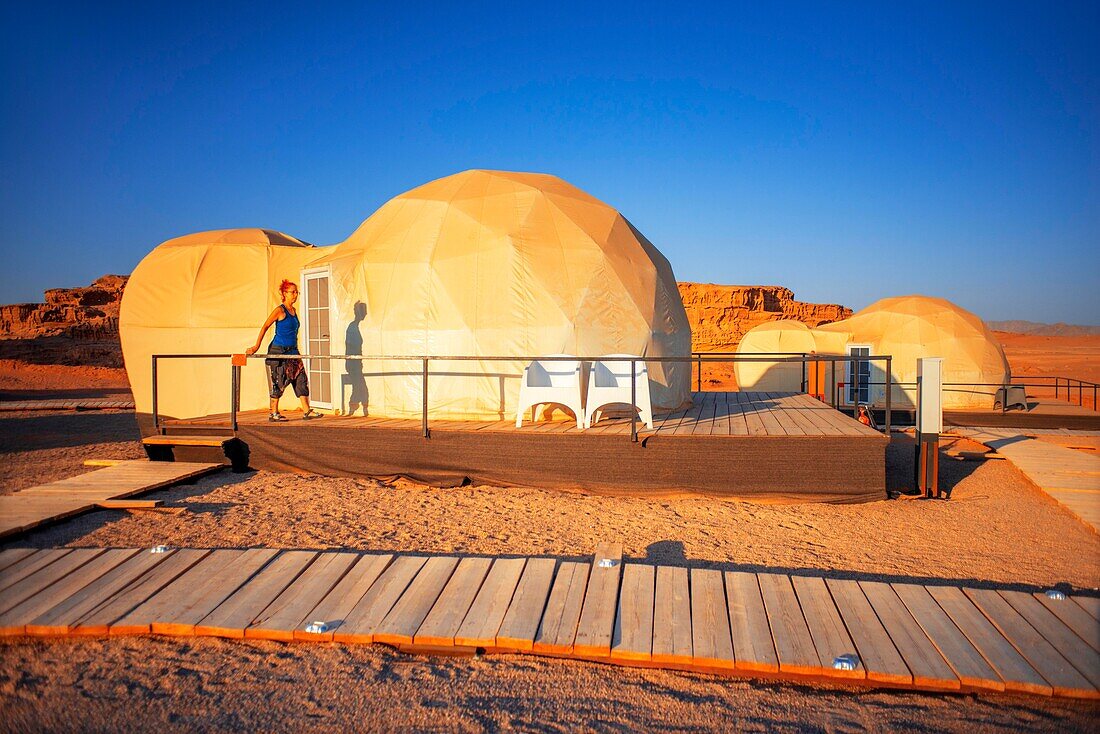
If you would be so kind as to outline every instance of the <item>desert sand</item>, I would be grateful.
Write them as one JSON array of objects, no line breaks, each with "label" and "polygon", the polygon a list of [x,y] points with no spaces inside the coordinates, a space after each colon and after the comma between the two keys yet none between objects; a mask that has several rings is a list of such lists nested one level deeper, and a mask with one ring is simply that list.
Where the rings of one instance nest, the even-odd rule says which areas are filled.
[{"label": "desert sand", "polygon": [[[1100,538],[1030,484],[1008,463],[962,461],[946,456],[943,479],[955,488],[951,503],[906,500],[850,506],[806,505],[776,506],[715,499],[644,500],[484,486],[439,490],[403,480],[391,483],[262,472],[218,475],[149,495],[187,510],[179,515],[95,512],[20,538],[9,545],[134,546],[341,548],[434,553],[585,556],[602,540],[621,540],[628,559],[719,568],[795,572],[814,569],[854,578],[944,580],[1024,588],[1096,589],[1100,582]],[[521,656],[437,658],[406,655],[383,647],[239,642],[140,637],[104,640],[8,640],[0,643],[0,690],[8,728],[16,730],[197,729],[333,730],[343,728],[464,731],[596,729],[871,731],[885,728],[1087,730],[1100,710],[1092,704],[1003,696],[945,696],[798,685]],[[0,413],[3,491],[84,471],[79,462],[90,456],[129,457],[138,453],[132,413]],[[889,482],[900,487],[909,475],[911,445],[902,437],[889,450]],[[961,442],[946,447],[949,454],[980,448]]]},{"label": "desert sand", "polygon": [[[440,490],[401,480],[392,483],[263,472],[219,475],[150,495],[187,511],[178,515],[95,512],[18,539],[12,545],[270,547],[476,554],[519,554],[585,557],[600,540],[620,540],[629,559],[726,569],[801,571],[822,570],[847,577],[895,580],[942,579],[981,585],[1095,590],[1100,584],[1100,537],[1031,485],[1009,463],[961,461],[952,456],[982,448],[962,440],[946,445],[942,476],[955,489],[951,503],[906,500],[851,506],[807,505],[775,506],[713,499],[645,500],[485,486]],[[379,730],[644,730],[874,731],[890,728],[934,730],[1091,730],[1100,708],[1092,704],[1005,696],[937,695],[810,686],[520,656],[437,658],[406,655],[382,646],[353,646],[140,637],[116,639],[0,641],[0,691],[6,731],[137,729],[176,731],[239,729],[327,731],[352,727]],[[87,471],[84,459],[142,457],[132,412],[0,413],[0,494]],[[128,392],[124,370],[0,361],[0,399],[116,395]],[[1016,375],[1060,374],[1100,381],[1100,338],[1000,334]],[[909,481],[911,444],[899,437],[889,449],[888,484],[899,488]],[[710,390],[734,387],[732,368],[707,365],[703,381]]]}]

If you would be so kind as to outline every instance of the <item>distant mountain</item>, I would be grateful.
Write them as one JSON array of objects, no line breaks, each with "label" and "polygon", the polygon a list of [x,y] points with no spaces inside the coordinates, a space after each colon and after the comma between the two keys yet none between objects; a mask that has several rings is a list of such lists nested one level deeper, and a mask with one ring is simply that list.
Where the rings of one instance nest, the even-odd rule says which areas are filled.
[{"label": "distant mountain", "polygon": [[1083,336],[1100,335],[1100,326],[1079,325],[1067,324],[1062,322],[1050,324],[1021,320],[1010,320],[1006,321],[987,321],[986,324],[993,330],[997,331],[1044,336]]}]

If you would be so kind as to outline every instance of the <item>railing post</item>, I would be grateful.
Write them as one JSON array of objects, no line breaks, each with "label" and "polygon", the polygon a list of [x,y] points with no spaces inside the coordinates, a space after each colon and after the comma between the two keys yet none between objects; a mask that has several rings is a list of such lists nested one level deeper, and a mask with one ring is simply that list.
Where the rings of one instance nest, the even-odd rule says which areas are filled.
[{"label": "railing post", "polygon": [[231,409],[230,413],[232,430],[236,433],[238,429],[238,416],[239,390],[239,382],[240,368],[232,364],[232,357],[230,361],[231,367],[231,379],[230,383],[231,397]]},{"label": "railing post", "polygon": [[157,355],[152,355],[151,380],[152,378],[152,402],[153,424],[154,430],[158,433],[160,432],[158,403],[157,370],[157,363],[158,359]]},{"label": "railing post", "polygon": [[638,441],[637,428],[637,415],[636,376],[636,361],[632,359],[630,362],[631,380],[631,440],[634,444]]},{"label": "railing post", "polygon": [[807,364],[805,360],[806,354],[802,352],[801,371],[801,385],[800,392],[804,393],[806,392],[807,376]]},{"label": "railing post", "polygon": [[1098,411],[1097,401],[1098,387],[1095,383],[1093,386],[1093,407],[1094,411]]},{"label": "railing post", "polygon": [[885,397],[886,401],[885,416],[885,434],[889,440],[891,433],[891,395],[892,391],[891,387],[892,377],[892,357],[886,357],[886,393]]},{"label": "railing post", "polygon": [[702,363],[701,354],[697,354],[697,392],[702,392],[702,384],[701,377]]},{"label": "railing post", "polygon": [[429,360],[426,357],[422,359],[422,433],[424,438],[429,438],[428,411],[428,364]]},{"label": "railing post", "polygon": [[1057,400],[1059,397],[1059,382],[1060,378],[1056,376],[1055,377],[1055,393],[1054,398]]},{"label": "railing post", "polygon": [[1078,379],[1079,391],[1079,406],[1083,408],[1083,382]]}]

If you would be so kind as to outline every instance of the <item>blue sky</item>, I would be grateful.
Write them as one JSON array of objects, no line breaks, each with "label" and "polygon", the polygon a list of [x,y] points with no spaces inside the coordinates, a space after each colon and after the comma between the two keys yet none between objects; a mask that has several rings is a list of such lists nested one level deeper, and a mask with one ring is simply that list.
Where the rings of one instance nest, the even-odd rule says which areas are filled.
[{"label": "blue sky", "polygon": [[256,226],[278,229],[320,245],[340,241],[387,199],[423,182],[471,167],[554,173],[618,208],[668,256],[680,280],[789,286],[800,299],[862,307],[880,297],[915,292],[946,297],[987,318],[1100,323],[1100,25],[1097,3],[867,3],[626,4],[594,10],[587,4],[346,4],[271,3],[4,4],[0,21],[8,31],[0,55],[0,214],[3,218],[0,302],[40,300],[43,288],[84,284],[107,272],[127,273],[157,242],[196,230]]}]

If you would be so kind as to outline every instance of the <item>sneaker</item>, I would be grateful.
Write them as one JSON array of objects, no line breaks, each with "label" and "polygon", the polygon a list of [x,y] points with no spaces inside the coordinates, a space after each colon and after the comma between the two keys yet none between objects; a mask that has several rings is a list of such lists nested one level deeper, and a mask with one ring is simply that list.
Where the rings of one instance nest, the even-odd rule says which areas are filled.
[{"label": "sneaker", "polygon": [[308,420],[317,419],[323,417],[323,414],[315,410],[312,409],[303,415],[303,420]]},{"label": "sneaker", "polygon": [[268,418],[269,422],[285,422],[289,420],[286,417],[280,413],[271,413]]}]

